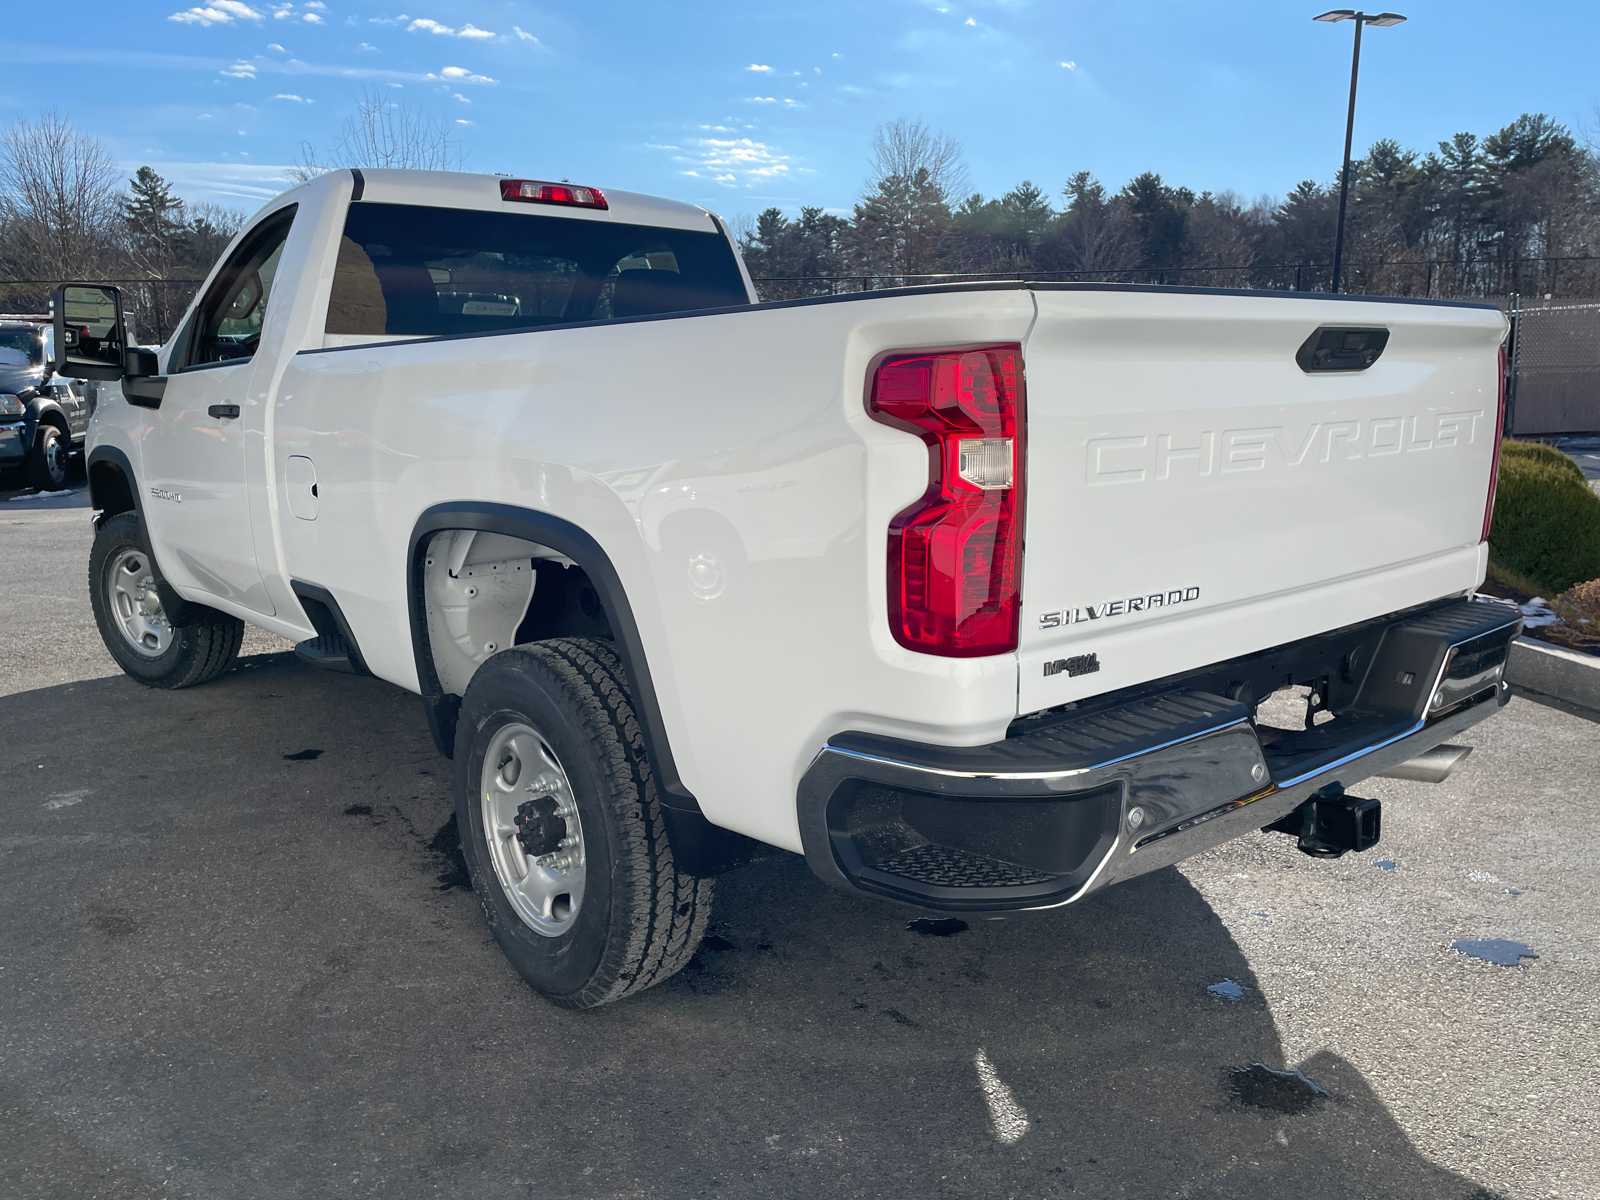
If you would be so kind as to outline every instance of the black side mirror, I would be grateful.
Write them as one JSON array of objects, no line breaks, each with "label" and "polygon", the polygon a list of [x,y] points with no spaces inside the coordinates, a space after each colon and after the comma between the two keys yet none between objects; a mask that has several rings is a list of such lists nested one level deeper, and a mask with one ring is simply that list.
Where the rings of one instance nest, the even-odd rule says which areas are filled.
[{"label": "black side mirror", "polygon": [[61,283],[52,290],[52,311],[54,330],[53,361],[48,365],[62,377],[118,381],[124,375],[127,340],[120,291],[117,287],[89,284]]}]

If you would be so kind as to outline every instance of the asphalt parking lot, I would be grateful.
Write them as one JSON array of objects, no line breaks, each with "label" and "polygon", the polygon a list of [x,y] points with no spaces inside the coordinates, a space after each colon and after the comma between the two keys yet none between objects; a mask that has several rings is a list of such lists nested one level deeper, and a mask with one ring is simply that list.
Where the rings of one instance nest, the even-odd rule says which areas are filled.
[{"label": "asphalt parking lot", "polygon": [[[91,534],[85,494],[0,503],[0,1197],[138,1200],[159,1197],[1139,1197],[1593,1197],[1600,1194],[1600,954],[1595,862],[1600,723],[1520,697],[1468,738],[1477,751],[1443,786],[1377,780],[1356,790],[1385,800],[1383,843],[1331,863],[1305,858],[1281,835],[1254,835],[1061,912],[969,920],[947,936],[906,929],[916,911],[824,889],[795,857],[778,852],[719,881],[717,927],[689,971],[638,998],[585,1014],[550,1008],[518,980],[489,939],[456,855],[446,763],[434,754],[415,699],[385,684],[305,668],[279,639],[252,634],[238,668],[210,686],[176,693],[149,692],[117,673],[94,632],[83,573]],[[1519,942],[1537,956],[1499,967],[1451,949],[1455,940]]]}]

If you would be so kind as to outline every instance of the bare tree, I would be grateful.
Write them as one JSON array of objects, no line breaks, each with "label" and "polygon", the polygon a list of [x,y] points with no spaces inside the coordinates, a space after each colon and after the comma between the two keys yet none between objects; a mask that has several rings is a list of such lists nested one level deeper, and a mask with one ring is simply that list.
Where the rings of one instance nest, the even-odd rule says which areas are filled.
[{"label": "bare tree", "polygon": [[0,254],[7,272],[33,279],[64,279],[96,275],[113,255],[112,239],[120,213],[120,172],[104,143],[98,137],[77,130],[54,110],[44,112],[36,123],[20,121],[0,131],[0,223],[4,223]]},{"label": "bare tree", "polygon": [[391,89],[366,88],[351,114],[346,117],[337,136],[322,157],[310,143],[302,143],[300,163],[288,172],[295,182],[303,182],[332,169],[347,167],[464,170],[466,154],[451,126],[439,117],[391,100]]},{"label": "bare tree", "polygon": [[874,173],[874,186],[891,177],[906,180],[915,180],[919,171],[926,171],[927,177],[942,193],[941,197],[947,204],[968,193],[969,178],[961,146],[948,135],[936,132],[922,122],[899,118],[878,127],[873,138],[871,161]]}]

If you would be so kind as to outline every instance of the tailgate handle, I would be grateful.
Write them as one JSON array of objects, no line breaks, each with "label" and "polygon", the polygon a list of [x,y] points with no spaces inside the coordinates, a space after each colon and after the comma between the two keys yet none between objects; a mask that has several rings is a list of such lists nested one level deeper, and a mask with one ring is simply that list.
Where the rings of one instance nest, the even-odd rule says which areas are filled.
[{"label": "tailgate handle", "polygon": [[1306,373],[1362,371],[1374,364],[1386,348],[1390,330],[1379,327],[1321,327],[1311,334],[1296,353],[1296,362]]},{"label": "tailgate handle", "polygon": [[220,404],[208,406],[207,412],[210,417],[221,419],[237,419],[240,415],[240,406],[236,404]]}]

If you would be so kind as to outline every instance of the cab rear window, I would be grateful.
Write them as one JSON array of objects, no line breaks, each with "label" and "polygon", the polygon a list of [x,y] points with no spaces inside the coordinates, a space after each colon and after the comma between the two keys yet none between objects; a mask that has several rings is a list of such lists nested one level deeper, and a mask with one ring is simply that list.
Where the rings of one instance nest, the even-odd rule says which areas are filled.
[{"label": "cab rear window", "polygon": [[668,313],[748,303],[734,252],[721,234],[549,216],[372,203],[351,204],[340,244],[325,330],[328,334],[430,336],[503,330]]}]

